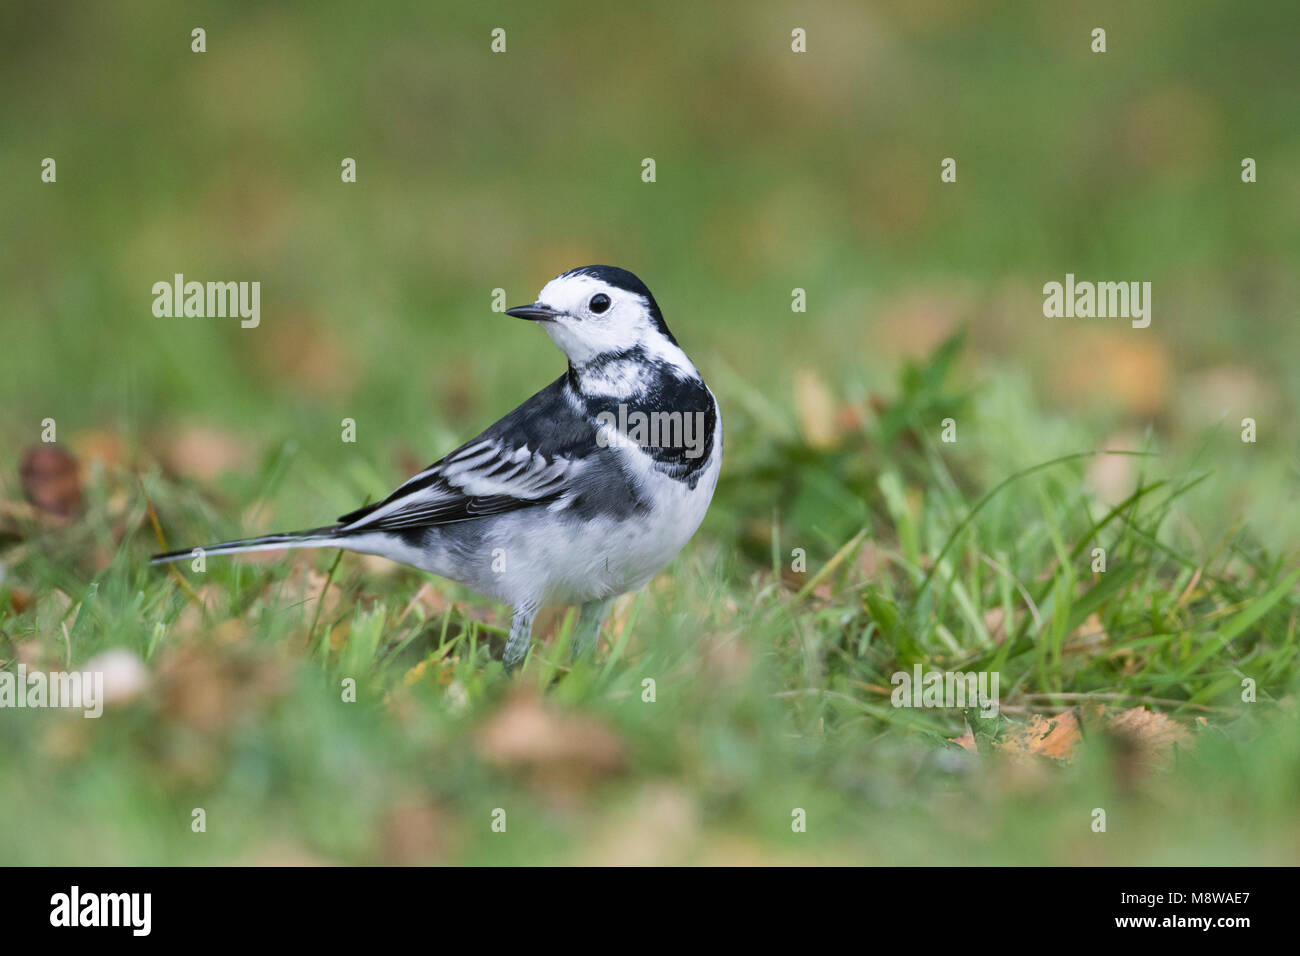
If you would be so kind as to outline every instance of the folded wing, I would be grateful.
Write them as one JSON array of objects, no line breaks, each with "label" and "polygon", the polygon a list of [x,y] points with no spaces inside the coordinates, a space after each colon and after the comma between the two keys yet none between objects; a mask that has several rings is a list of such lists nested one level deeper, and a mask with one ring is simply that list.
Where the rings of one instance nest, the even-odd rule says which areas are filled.
[{"label": "folded wing", "polygon": [[384,500],[341,516],[338,532],[391,531],[462,521],[551,503],[561,499],[585,469],[583,450],[592,448],[594,431],[563,397],[564,380],[560,378],[487,431],[409,479]]}]

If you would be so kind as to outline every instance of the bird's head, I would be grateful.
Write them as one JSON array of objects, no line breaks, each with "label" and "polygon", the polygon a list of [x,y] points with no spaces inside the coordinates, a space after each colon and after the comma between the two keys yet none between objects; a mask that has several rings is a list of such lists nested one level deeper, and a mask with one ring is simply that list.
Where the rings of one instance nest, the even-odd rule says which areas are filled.
[{"label": "bird's head", "polygon": [[639,348],[651,356],[681,353],[664,321],[656,301],[644,283],[629,271],[614,266],[594,265],[569,270],[547,283],[534,304],[506,310],[508,315],[539,322],[553,341],[566,355],[573,366],[584,366],[603,358],[622,354]]}]

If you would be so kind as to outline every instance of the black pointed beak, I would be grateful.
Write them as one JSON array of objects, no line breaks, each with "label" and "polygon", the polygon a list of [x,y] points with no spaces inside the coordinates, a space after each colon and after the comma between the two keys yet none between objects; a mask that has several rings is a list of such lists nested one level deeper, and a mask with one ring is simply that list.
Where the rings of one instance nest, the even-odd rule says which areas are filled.
[{"label": "black pointed beak", "polygon": [[534,321],[553,321],[563,313],[542,303],[535,303],[531,305],[518,307],[506,310],[505,314],[519,318]]}]

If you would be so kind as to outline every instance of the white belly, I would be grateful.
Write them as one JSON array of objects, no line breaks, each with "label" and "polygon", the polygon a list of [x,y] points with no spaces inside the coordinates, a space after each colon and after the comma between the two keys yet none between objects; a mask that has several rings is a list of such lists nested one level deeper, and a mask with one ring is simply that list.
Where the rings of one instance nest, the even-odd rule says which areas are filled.
[{"label": "white belly", "polygon": [[360,536],[349,541],[351,550],[380,554],[459,582],[483,594],[514,606],[549,604],[579,604],[640,589],[684,547],[700,525],[711,502],[720,470],[722,447],[720,416],[709,460],[694,488],[654,470],[650,458],[636,448],[627,449],[629,466],[638,474],[641,486],[655,506],[647,513],[616,519],[564,520],[562,501],[548,508],[527,509],[488,519],[471,551],[451,547],[436,537],[420,550],[406,545],[388,535]]}]

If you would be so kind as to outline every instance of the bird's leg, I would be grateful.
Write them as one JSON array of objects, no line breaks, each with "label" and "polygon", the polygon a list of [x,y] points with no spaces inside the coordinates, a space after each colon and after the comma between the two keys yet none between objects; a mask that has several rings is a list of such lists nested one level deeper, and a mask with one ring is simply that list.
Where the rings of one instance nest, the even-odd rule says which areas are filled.
[{"label": "bird's leg", "polygon": [[585,656],[594,650],[602,623],[613,601],[613,597],[589,602],[582,605],[571,648],[571,655],[573,659]]},{"label": "bird's leg", "polygon": [[528,650],[534,619],[538,609],[536,605],[524,605],[514,609],[512,624],[503,655],[503,662],[508,672],[514,670],[522,661]]}]

